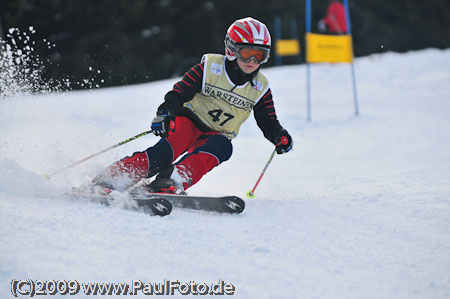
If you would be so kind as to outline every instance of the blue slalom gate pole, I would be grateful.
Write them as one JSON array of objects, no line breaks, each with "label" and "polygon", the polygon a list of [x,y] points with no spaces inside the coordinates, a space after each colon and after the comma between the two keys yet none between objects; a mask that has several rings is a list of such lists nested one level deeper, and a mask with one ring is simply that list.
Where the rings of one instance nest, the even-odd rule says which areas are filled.
[{"label": "blue slalom gate pole", "polygon": [[[307,52],[307,42],[305,43],[306,47],[306,55],[305,62],[306,60],[307,84],[307,88],[306,86],[307,94],[307,121],[310,122],[311,120],[311,103],[310,72],[310,64],[308,61],[307,57],[308,53]],[[311,31],[311,0],[306,0],[306,7],[305,11],[306,15],[305,21],[306,19],[305,29],[306,27],[306,33],[310,33]]]},{"label": "blue slalom gate pole", "polygon": [[351,70],[353,85],[354,102],[354,106],[355,114],[357,117],[359,114],[358,100],[357,96],[356,83],[355,73],[353,61],[351,64]]},{"label": "blue slalom gate pole", "polygon": [[310,65],[307,61],[306,65],[307,79],[307,84],[306,88],[307,94],[307,121],[310,122],[311,122],[311,97],[310,78]]},{"label": "blue slalom gate pole", "polygon": [[[356,84],[356,79],[354,65],[353,59],[354,59],[353,46],[353,40],[352,43],[352,54],[353,58],[351,63],[351,74],[352,78],[353,88],[354,106],[355,114],[357,116],[359,115],[359,111]],[[348,0],[343,0],[344,6],[345,6],[346,20],[348,30],[347,35],[348,33],[351,37],[352,32],[351,28],[350,15],[349,11]]]},{"label": "blue slalom gate pole", "polygon": [[[275,40],[277,41],[281,39],[281,20],[279,16],[275,16],[274,21]],[[282,64],[282,58],[280,55],[276,54],[275,56],[275,65],[278,66]],[[276,53],[277,53],[278,49],[277,49]]]}]

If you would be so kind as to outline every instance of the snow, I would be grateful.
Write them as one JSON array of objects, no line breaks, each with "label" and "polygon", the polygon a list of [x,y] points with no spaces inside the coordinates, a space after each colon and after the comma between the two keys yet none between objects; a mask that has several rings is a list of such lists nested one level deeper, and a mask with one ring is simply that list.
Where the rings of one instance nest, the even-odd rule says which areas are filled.
[{"label": "snow", "polygon": [[[234,298],[450,298],[450,50],[427,49],[402,54],[388,53],[359,58],[355,60],[360,116],[354,117],[350,67],[346,65],[312,65],[312,123],[306,123],[305,82],[305,65],[268,68],[264,70],[271,83],[279,118],[294,138],[294,150],[288,154],[275,156],[257,190],[255,199],[246,199],[246,209],[242,215],[227,215],[175,209],[170,216],[162,218],[68,199],[64,194],[66,189],[87,182],[101,169],[116,160],[148,147],[158,140],[155,136],[145,136],[59,174],[48,181],[42,176],[147,130],[157,107],[176,79],[125,87],[32,96],[21,95],[0,100],[0,298],[11,297],[12,279],[59,280],[76,280],[80,282],[128,282],[137,281],[160,283],[166,280],[213,284],[222,280],[235,286]],[[231,159],[207,175],[200,183],[188,190],[191,195],[237,195],[243,197],[252,188],[274,147],[264,138],[251,117],[243,126],[237,139],[233,141],[234,153]]]}]

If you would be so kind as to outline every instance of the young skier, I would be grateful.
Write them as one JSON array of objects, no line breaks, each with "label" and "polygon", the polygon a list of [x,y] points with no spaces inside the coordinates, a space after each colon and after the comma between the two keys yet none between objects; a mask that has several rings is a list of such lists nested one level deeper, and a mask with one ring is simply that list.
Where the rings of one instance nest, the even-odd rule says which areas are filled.
[{"label": "young skier", "polygon": [[[200,63],[192,67],[184,76],[165,96],[164,101],[159,107],[151,125],[152,132],[161,138],[155,145],[141,152],[137,152],[132,155],[114,163],[93,179],[92,184],[111,189],[124,190],[143,179],[158,175],[155,180],[146,186],[151,192],[162,192],[182,194],[187,189],[198,182],[206,173],[232,156],[232,139],[238,135],[240,126],[249,116],[252,110],[257,123],[266,138],[275,145],[278,154],[283,154],[291,150],[293,142],[288,132],[280,125],[276,115],[269,82],[260,71],[260,66],[268,61],[270,52],[271,38],[267,28],[261,21],[248,17],[236,21],[228,28],[225,38],[225,55],[213,54],[204,54]],[[182,157],[174,164],[181,155]]]}]

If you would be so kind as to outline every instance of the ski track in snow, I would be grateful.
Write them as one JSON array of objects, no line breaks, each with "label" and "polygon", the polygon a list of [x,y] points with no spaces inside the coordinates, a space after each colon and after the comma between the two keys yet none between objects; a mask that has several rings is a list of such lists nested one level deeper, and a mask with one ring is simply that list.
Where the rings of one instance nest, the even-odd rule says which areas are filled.
[{"label": "ski track in snow", "polygon": [[[450,298],[450,291],[450,50],[429,49],[401,54],[388,53],[355,59],[360,116],[354,118],[350,69],[348,65],[312,65],[312,123],[305,122],[305,65],[263,69],[270,81],[279,119],[294,137],[294,151],[275,157],[256,191],[256,199],[247,199],[244,214],[226,215],[176,209],[167,218],[153,217],[119,208],[71,200],[63,193],[70,188],[88,182],[97,171],[124,156],[146,148],[158,140],[153,136],[145,136],[62,173],[47,181],[42,176],[134,135],[147,130],[157,107],[176,79],[125,87],[4,99],[0,106],[0,298],[11,297],[11,279],[74,280],[81,282],[130,282],[134,280],[160,283],[165,279],[212,284],[222,279],[236,287],[235,298]],[[190,195],[244,195],[256,181],[273,148],[263,137],[251,116],[234,142],[234,154],[230,160],[217,168],[189,191]]]}]

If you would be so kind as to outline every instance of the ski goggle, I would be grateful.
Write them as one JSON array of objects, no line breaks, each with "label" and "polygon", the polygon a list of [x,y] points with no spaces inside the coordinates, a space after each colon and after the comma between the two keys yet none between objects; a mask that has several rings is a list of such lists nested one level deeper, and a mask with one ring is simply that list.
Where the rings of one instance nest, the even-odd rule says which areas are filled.
[{"label": "ski goggle", "polygon": [[237,58],[244,62],[249,62],[253,60],[259,64],[262,64],[267,62],[269,58],[270,54],[270,49],[268,48],[258,46],[238,45],[237,50],[235,54]]}]

